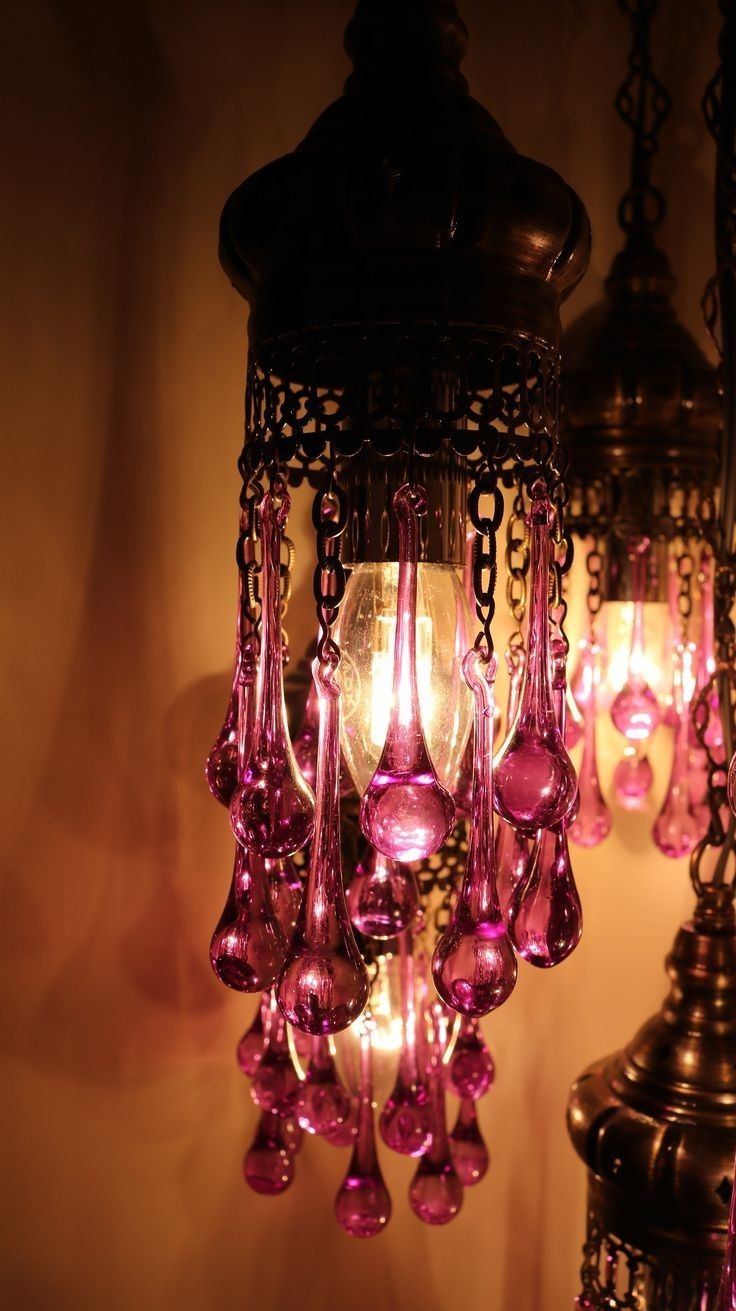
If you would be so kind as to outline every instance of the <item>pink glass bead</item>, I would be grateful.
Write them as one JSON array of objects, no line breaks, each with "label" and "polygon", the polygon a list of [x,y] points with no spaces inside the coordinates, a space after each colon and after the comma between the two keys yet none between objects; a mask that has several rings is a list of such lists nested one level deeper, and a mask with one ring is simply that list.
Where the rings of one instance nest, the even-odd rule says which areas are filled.
[{"label": "pink glass bead", "polygon": [[572,871],[563,823],[555,830],[544,832],[535,842],[535,847],[526,881],[516,889],[509,910],[509,934],[518,953],[531,964],[543,968],[553,967],[566,959],[577,945],[582,934],[582,910]]},{"label": "pink glass bead", "polygon": [[291,1058],[286,1031],[286,1024],[277,1007],[272,1002],[270,1028],[267,1048],[253,1078],[251,1092],[253,1099],[262,1111],[274,1110],[283,1116],[293,1112],[300,1082]]},{"label": "pink glass bead", "polygon": [[404,932],[413,922],[419,905],[419,893],[415,875],[411,868],[389,859],[370,847],[358,866],[347,893],[347,905],[352,925],[365,936],[379,940],[392,938]]},{"label": "pink glass bead", "polygon": [[264,1111],[261,1115],[254,1139],[244,1158],[243,1169],[245,1179],[251,1189],[262,1195],[273,1196],[284,1192],[292,1183],[294,1175],[294,1163],[285,1143],[281,1119],[275,1111]]},{"label": "pink glass bead", "polygon": [[460,1211],[463,1201],[463,1186],[453,1163],[447,1134],[445,1100],[442,1072],[442,1055],[437,1016],[433,1009],[432,1035],[430,1041],[429,1085],[432,1114],[432,1137],[427,1151],[421,1156],[409,1190],[409,1205],[420,1220],[430,1225],[443,1225],[453,1220]]},{"label": "pink glass bead", "polygon": [[329,1136],[350,1117],[351,1109],[350,1096],[339,1080],[327,1039],[321,1035],[312,1038],[312,1056],[306,1075],[300,1086],[296,1102],[297,1119],[302,1129],[311,1134]]},{"label": "pink glass bead", "polygon": [[693,669],[694,646],[680,646],[678,653],[679,675],[674,684],[674,701],[678,724],[676,729],[671,773],[667,792],[653,829],[654,843],[662,853],[672,859],[688,855],[694,848],[702,833],[701,821],[692,809],[690,789],[689,731],[692,700],[695,690],[695,681]]},{"label": "pink glass bead", "polygon": [[423,859],[442,848],[455,822],[455,807],[451,796],[439,782],[428,752],[421,722],[417,684],[416,645],[417,576],[419,536],[418,516],[427,512],[426,490],[405,484],[394,494],[393,503],[399,527],[399,564],[392,696],[387,735],[378,765],[361,801],[360,824],[365,837],[382,854],[394,860],[405,862]]},{"label": "pink glass bead", "polygon": [[487,1172],[490,1161],[489,1153],[479,1127],[476,1105],[474,1099],[466,1098],[461,1101],[457,1120],[449,1138],[451,1155],[454,1167],[464,1187],[474,1186],[481,1181]]},{"label": "pink glass bead", "polygon": [[495,1069],[492,1057],[478,1026],[477,1020],[463,1017],[460,1028],[447,1069],[447,1087],[462,1099],[477,1100],[488,1092],[495,1078]]},{"label": "pink glass bead", "polygon": [[271,996],[270,992],[264,992],[259,1004],[252,1022],[239,1041],[236,1051],[236,1057],[238,1065],[243,1074],[250,1078],[254,1076],[266,1049],[270,1024],[270,1008]]},{"label": "pink glass bead", "polygon": [[335,1214],[342,1228],[353,1237],[366,1238],[375,1236],[383,1230],[391,1217],[391,1200],[382,1176],[376,1150],[374,1121],[372,1078],[371,1043],[369,1026],[364,1023],[361,1034],[361,1069],[357,1134],[347,1174],[335,1199]]},{"label": "pink glass bead", "polygon": [[585,847],[594,847],[604,840],[610,831],[612,822],[610,812],[602,794],[598,777],[596,743],[597,703],[597,665],[598,647],[588,642],[581,651],[582,671],[582,681],[586,687],[584,721],[584,744],[579,776],[579,804],[574,818],[571,817],[568,827],[569,836],[576,844]]},{"label": "pink glass bead", "polygon": [[548,589],[550,556],[549,503],[544,484],[539,480],[532,488],[530,562],[531,593],[530,597],[528,651],[521,689],[518,713],[495,762],[495,804],[500,817],[517,828],[531,833],[558,823],[569,814],[577,789],[576,776],[555,717],[550,680]]},{"label": "pink glass bead", "polygon": [[419,1065],[416,1037],[416,1002],[412,935],[407,930],[399,939],[402,1024],[402,1040],[396,1081],[380,1115],[379,1128],[382,1139],[391,1150],[403,1155],[418,1156],[426,1149],[431,1135],[431,1112],[424,1074]]},{"label": "pink glass bead", "polygon": [[299,770],[289,738],[284,700],[280,581],[280,562],[282,530],[291,504],[285,489],[280,496],[268,491],[260,505],[263,554],[261,575],[262,597],[262,627],[258,691],[252,742],[239,786],[231,801],[231,823],[236,837],[243,845],[260,856],[273,859],[293,854],[311,839],[314,821],[314,795]]},{"label": "pink glass bead", "polygon": [[645,602],[649,539],[645,537],[631,544],[629,556],[632,570],[632,588],[634,607],[631,644],[628,662],[626,681],[612,703],[610,713],[615,727],[631,742],[642,742],[647,740],[658,726],[661,716],[658,700],[645,678],[644,606]]},{"label": "pink glass bead", "polygon": [[348,916],[342,879],[339,786],[340,753],[340,689],[335,677],[336,666],[314,662],[313,672],[320,700],[320,721],[317,772],[317,806],[307,882],[297,923],[277,985],[278,1006],[291,1024],[309,1034],[333,1034],[353,1024],[367,1004],[369,985],[365,966],[358,950]]},{"label": "pink glass bead", "polygon": [[231,886],[227,901],[210,943],[210,961],[217,978],[228,987],[245,992],[258,992],[272,985],[284,960],[286,944],[272,905],[267,879],[262,870],[253,869],[251,861],[243,848],[237,845]]},{"label": "pink glass bead", "polygon": [[493,793],[492,745],[494,658],[484,665],[479,652],[472,648],[463,662],[463,673],[475,699],[475,752],[472,811],[467,859],[461,886],[446,929],[436,946],[432,961],[432,974],[438,994],[449,1007],[468,1015],[482,1015],[500,1006],[509,996],[516,982],[517,966],[506,932],[497,897],[492,797]]},{"label": "pink glass bead", "polygon": [[647,755],[633,747],[626,749],[625,754],[614,770],[613,781],[616,798],[625,809],[635,810],[643,807],[654,780],[653,771]]}]

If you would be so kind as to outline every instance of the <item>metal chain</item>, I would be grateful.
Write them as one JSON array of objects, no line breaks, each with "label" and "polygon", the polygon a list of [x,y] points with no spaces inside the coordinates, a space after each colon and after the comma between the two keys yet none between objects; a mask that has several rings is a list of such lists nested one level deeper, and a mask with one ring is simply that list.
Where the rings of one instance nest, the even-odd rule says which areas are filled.
[{"label": "metal chain", "polygon": [[[476,533],[473,562],[473,585],[476,607],[476,615],[482,627],[476,638],[475,647],[489,658],[493,651],[491,626],[495,611],[495,587],[497,576],[497,545],[496,536],[503,519],[504,505],[496,471],[492,466],[484,464],[475,469],[474,482],[468,498],[468,514]],[[486,497],[491,499],[491,514],[483,514],[483,502]]]},{"label": "metal chain", "polygon": [[692,611],[692,587],[695,565],[689,542],[685,539],[679,539],[677,543],[675,561],[679,583],[678,588],[677,604],[681,627],[681,636],[683,640],[687,639]]},{"label": "metal chain", "polygon": [[312,519],[316,532],[317,561],[314,573],[313,587],[320,630],[317,642],[317,657],[321,664],[336,667],[339,660],[339,649],[332,636],[332,631],[346,588],[346,574],[341,558],[341,538],[348,522],[348,505],[346,496],[336,480],[334,459],[331,455],[327,465],[324,486],[317,490],[312,504]]},{"label": "metal chain", "polygon": [[662,192],[651,183],[651,161],[659,147],[658,134],[670,111],[672,99],[652,70],[651,49],[651,22],[659,0],[619,0],[619,9],[630,18],[633,37],[628,60],[628,73],[618,92],[614,103],[619,116],[633,134],[630,183],[619,204],[618,216],[621,227],[628,236],[651,234],[661,222],[665,213],[665,202]]},{"label": "metal chain", "polygon": [[564,581],[572,566],[574,557],[574,544],[572,534],[566,523],[565,513],[570,497],[570,487],[567,480],[569,464],[569,455],[559,439],[558,427],[550,454],[547,479],[552,510],[551,535],[554,552],[551,564],[550,605],[554,625],[567,653],[569,649],[569,642],[565,629],[568,606],[565,594]]},{"label": "metal chain", "polygon": [[594,640],[597,620],[604,600],[602,586],[603,556],[601,550],[601,536],[596,536],[591,539],[591,544],[587,552],[585,561],[588,580],[588,586],[586,600],[591,638]]},{"label": "metal chain", "polygon": [[517,472],[516,478],[517,490],[513,501],[512,510],[507,522],[506,545],[506,570],[507,574],[506,591],[507,604],[516,626],[509,640],[509,648],[517,648],[523,645],[522,627],[526,612],[528,595],[527,582],[529,563],[530,529],[525,507],[521,470]]}]

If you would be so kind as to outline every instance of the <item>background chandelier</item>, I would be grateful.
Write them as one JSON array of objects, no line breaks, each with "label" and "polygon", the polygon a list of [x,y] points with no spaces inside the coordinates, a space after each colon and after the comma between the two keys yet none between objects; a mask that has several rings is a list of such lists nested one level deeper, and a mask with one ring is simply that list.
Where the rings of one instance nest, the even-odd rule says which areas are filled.
[{"label": "background chandelier", "polygon": [[[646,731],[665,708],[648,687],[637,647],[644,603],[667,601],[667,582],[674,579],[673,766],[667,798],[654,829],[654,842],[668,855],[688,854],[696,901],[693,918],[680,928],[666,964],[672,987],[659,1013],[647,1021],[625,1049],[590,1066],[571,1089],[568,1124],[574,1145],[588,1168],[588,1219],[579,1302],[580,1310],[726,1311],[736,1305],[736,1256],[732,1213],[726,1263],[723,1268],[736,1147],[736,918],[734,912],[734,817],[727,807],[726,765],[732,754],[736,648],[731,614],[736,594],[734,527],[736,515],[736,243],[736,4],[722,0],[721,66],[706,91],[703,108],[717,148],[715,220],[717,269],[704,298],[705,317],[721,354],[719,399],[711,372],[669,308],[672,274],[653,240],[663,203],[650,181],[649,166],[668,101],[651,68],[649,20],[656,6],[651,0],[621,1],[634,26],[630,70],[616,104],[634,131],[632,181],[620,211],[627,242],[613,264],[602,318],[573,357],[566,385],[566,416],[574,470],[571,523],[589,541],[591,631],[583,645],[584,661],[597,649],[595,617],[600,597],[633,596],[636,618],[625,690],[636,731],[627,733],[635,750],[618,772],[617,786],[635,792],[647,784]],[[700,624],[690,628],[694,575],[700,572]],[[591,785],[583,765],[580,792]]]},{"label": "background chandelier", "polygon": [[[565,837],[578,786],[564,743],[567,644],[562,580],[572,557],[563,517],[568,488],[558,434],[560,304],[586,270],[589,226],[581,201],[553,171],[516,153],[492,118],[468,94],[460,69],[466,30],[448,0],[360,0],[344,41],[354,66],[343,96],[322,114],[297,150],[254,174],[229,198],[222,216],[220,254],[225,271],[251,305],[240,525],[237,647],[231,701],[206,769],[213,794],[228,808],[237,843],[230,895],[210,945],[213,969],[226,985],[264,997],[237,1054],[263,1116],[244,1165],[247,1182],[267,1194],[287,1188],[303,1129],[354,1148],[335,1213],[348,1233],[367,1237],[383,1229],[392,1211],[376,1154],[372,1086],[392,1052],[395,1066],[378,1122],[384,1144],[418,1160],[408,1196],[419,1219],[438,1225],[452,1219],[488,1164],[474,1102],[490,1085],[494,1069],[476,1020],[504,1002],[515,986],[518,955],[545,968],[565,958],[578,942],[583,922]],[[307,480],[315,492],[317,639],[312,688],[292,744],[285,714],[283,609],[289,590],[288,487]],[[513,651],[505,738],[492,768],[496,661],[492,640],[497,533],[504,520],[504,487],[512,492],[512,524],[527,539],[532,582],[525,647]],[[460,1097],[458,1120],[448,1141],[445,1101],[447,1088]]]}]

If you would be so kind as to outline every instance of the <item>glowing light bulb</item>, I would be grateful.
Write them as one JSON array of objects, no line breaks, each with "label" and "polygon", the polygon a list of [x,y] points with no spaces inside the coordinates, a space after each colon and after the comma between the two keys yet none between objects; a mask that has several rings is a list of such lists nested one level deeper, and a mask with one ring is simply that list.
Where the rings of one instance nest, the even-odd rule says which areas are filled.
[{"label": "glowing light bulb", "polygon": [[[359,793],[363,795],[374,773],[385,741],[391,704],[397,600],[398,564],[394,562],[355,564],[342,602],[336,635],[342,657],[338,678],[344,693],[341,738],[344,757]],[[417,585],[416,662],[421,720],[427,747],[440,782],[452,792],[472,723],[472,699],[462,677],[461,659],[475,637],[469,605],[456,568],[449,564],[419,563]]]}]

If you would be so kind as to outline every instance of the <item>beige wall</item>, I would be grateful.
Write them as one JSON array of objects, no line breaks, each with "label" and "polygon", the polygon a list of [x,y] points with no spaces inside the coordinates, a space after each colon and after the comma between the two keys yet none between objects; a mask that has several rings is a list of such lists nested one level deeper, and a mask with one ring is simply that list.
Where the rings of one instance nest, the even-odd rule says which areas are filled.
[{"label": "beige wall", "polygon": [[[690,901],[685,868],[651,856],[645,823],[627,822],[603,848],[576,861],[587,921],[583,943],[571,962],[546,977],[523,967],[514,1000],[485,1026],[499,1066],[498,1085],[481,1109],[494,1164],[454,1225],[437,1233],[420,1226],[403,1200],[410,1172],[402,1161],[383,1159],[395,1202],[395,1219],[381,1240],[361,1246],[342,1235],[329,1214],[345,1157],[309,1142],[290,1193],[276,1201],[258,1200],[240,1182],[240,1158],[256,1118],[232,1051],[253,1007],[217,986],[207,963],[207,940],[225,894],[231,847],[224,815],[205,793],[201,766],[226,701],[234,596],[233,555],[246,312],[217,267],[216,236],[220,203],[243,175],[295,143],[345,75],[339,36],[350,5],[326,0],[107,0],[18,0],[5,9],[2,34],[3,158],[12,183],[1,213],[5,323],[0,354],[3,399],[3,822],[3,1221],[5,1307],[70,1311],[290,1307],[450,1311],[562,1311],[574,1295],[584,1217],[584,1180],[563,1127],[567,1085],[588,1060],[621,1043],[663,996],[662,954]],[[612,0],[464,0],[473,43],[467,65],[473,86],[520,148],[559,168],[587,199],[596,232],[592,269],[574,305],[578,311],[597,297],[616,240],[614,206],[624,178],[626,145],[609,106],[624,63],[624,24]],[[696,105],[714,61],[716,4],[663,0],[658,63],[678,99],[660,159],[671,202],[665,238],[680,271],[680,311],[702,338],[697,301],[710,265],[709,188],[711,160]],[[290,626],[295,647],[311,636],[306,505],[297,509],[300,552]]]}]

